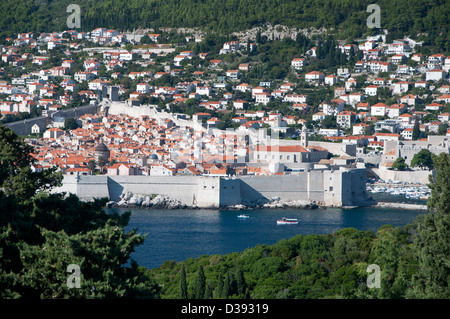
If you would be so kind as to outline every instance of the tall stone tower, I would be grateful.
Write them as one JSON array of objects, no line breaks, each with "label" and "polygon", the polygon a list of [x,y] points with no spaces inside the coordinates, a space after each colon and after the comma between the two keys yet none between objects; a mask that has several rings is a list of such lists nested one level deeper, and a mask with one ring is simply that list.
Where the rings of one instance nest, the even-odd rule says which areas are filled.
[{"label": "tall stone tower", "polygon": [[306,148],[308,145],[308,132],[305,125],[303,125],[301,133],[301,141],[300,143],[302,147]]}]

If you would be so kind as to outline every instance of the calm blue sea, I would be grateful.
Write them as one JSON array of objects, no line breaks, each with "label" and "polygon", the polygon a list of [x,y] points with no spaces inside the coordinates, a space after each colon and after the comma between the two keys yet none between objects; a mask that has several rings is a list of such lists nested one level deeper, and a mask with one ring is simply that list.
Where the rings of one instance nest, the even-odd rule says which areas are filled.
[{"label": "calm blue sea", "polygon": [[[204,255],[224,254],[241,251],[259,244],[271,245],[282,239],[288,239],[298,234],[325,234],[349,227],[376,232],[379,227],[388,224],[395,226],[403,226],[410,223],[419,215],[426,211],[379,208],[363,208],[351,209],[329,208],[313,210],[293,209],[263,209],[243,211],[217,210],[168,210],[146,209],[128,209],[132,211],[130,222],[125,230],[138,229],[139,234],[147,234],[145,242],[132,254],[132,258],[137,261],[139,265],[149,268],[159,267],[166,260],[184,261],[188,258],[194,258]],[[299,225],[277,225],[276,220],[283,217],[299,219]],[[236,217],[242,213],[249,215],[250,219],[240,219]],[[127,209],[115,209],[121,213]]]}]

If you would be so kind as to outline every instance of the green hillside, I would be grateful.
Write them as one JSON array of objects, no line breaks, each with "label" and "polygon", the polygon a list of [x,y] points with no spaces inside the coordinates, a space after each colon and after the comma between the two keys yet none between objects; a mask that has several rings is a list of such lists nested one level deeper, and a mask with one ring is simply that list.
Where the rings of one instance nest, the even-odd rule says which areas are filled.
[{"label": "green hillside", "polygon": [[[81,26],[83,30],[91,30],[96,27],[105,27],[126,30],[149,27],[199,27],[205,30],[224,33],[243,30],[268,23],[273,25],[282,24],[290,27],[307,28],[311,27],[318,28],[324,27],[338,33],[346,39],[359,36],[371,30],[366,27],[366,21],[370,14],[366,12],[367,6],[374,2],[366,0],[310,0],[296,1],[274,0],[152,0],[104,0],[100,1],[88,0],[25,0],[21,1],[3,1],[0,11],[0,29],[3,36],[19,32],[37,32],[61,30],[67,29],[66,22],[68,15],[66,9],[69,4],[79,4],[81,8]],[[448,17],[450,13],[450,4],[444,0],[400,0],[396,1],[382,0],[377,2],[381,11],[381,28],[413,35],[423,32],[429,33],[426,39],[443,50],[449,51]]]}]

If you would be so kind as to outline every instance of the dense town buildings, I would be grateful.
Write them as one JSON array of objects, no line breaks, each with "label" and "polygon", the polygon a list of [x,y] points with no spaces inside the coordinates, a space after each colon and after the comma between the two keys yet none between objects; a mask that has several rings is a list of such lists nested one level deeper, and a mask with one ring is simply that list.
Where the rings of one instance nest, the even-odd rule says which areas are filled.
[{"label": "dense town buildings", "polygon": [[[13,117],[21,113],[37,114],[47,118],[29,126],[27,133],[36,135],[30,142],[37,148],[35,156],[41,166],[56,166],[66,175],[83,174],[168,176],[179,175],[261,175],[286,174],[343,163],[347,166],[355,166],[357,162],[376,165],[396,159],[384,156],[395,149],[397,157],[405,153],[405,145],[416,138],[413,132],[416,126],[423,135],[418,142],[428,141],[427,148],[447,151],[450,92],[448,69],[450,57],[440,54],[423,55],[415,53],[415,47],[407,39],[386,43],[380,38],[360,41],[359,45],[347,44],[338,46],[347,56],[356,52],[361,59],[352,66],[342,66],[333,74],[320,70],[306,70],[316,57],[314,48],[286,62],[290,66],[294,78],[262,80],[256,85],[248,84],[246,75],[255,66],[253,61],[231,65],[225,55],[257,52],[258,43],[234,41],[224,42],[218,56],[211,58],[205,53],[161,43],[161,34],[147,34],[152,45],[124,49],[127,42],[139,43],[135,37],[108,28],[98,28],[87,33],[72,31],[40,35],[22,34],[8,40],[10,44],[2,46],[2,74],[13,67],[22,68],[21,76],[0,81],[0,111],[4,117]],[[99,112],[76,116],[80,128],[64,130],[64,108],[88,104],[96,106]],[[149,104],[159,108],[159,115],[126,113],[109,114],[107,106],[118,101],[133,110]],[[319,101],[304,92],[321,88],[329,90],[335,98]],[[248,136],[242,142],[222,133],[226,128]],[[182,110],[194,106],[203,109],[188,116]],[[252,139],[253,131],[265,132],[265,138]],[[333,160],[341,156],[352,156],[354,161]],[[321,145],[305,142],[309,137],[321,141]],[[408,147],[408,161],[417,148]],[[338,148],[335,144],[350,145],[355,148]],[[95,48],[82,47],[87,43],[96,44]],[[273,136],[281,137],[279,144],[273,142]],[[287,107],[289,112],[279,111],[280,107]],[[180,126],[177,119],[184,121]]]}]

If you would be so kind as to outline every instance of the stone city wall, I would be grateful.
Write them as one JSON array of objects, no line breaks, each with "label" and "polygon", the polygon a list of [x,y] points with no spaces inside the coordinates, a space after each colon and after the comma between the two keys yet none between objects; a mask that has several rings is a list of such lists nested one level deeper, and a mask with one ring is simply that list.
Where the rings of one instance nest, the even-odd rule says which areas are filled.
[{"label": "stone city wall", "polygon": [[192,127],[197,130],[204,130],[200,123],[197,123],[191,120],[180,118],[180,116],[176,114],[166,112],[161,110],[155,105],[149,105],[133,106],[128,104],[124,102],[113,102],[108,105],[108,115],[118,115],[125,114],[129,116],[138,118],[142,116],[148,116],[157,120],[162,120],[169,119],[173,121],[176,126],[183,127]]},{"label": "stone city wall", "polygon": [[33,118],[7,123],[4,125],[13,131],[18,135],[21,135],[26,136],[31,134],[31,129],[36,123],[39,127],[41,132],[45,131],[47,126],[51,122],[48,117],[41,116],[39,117]]},{"label": "stone city wall", "polygon": [[[47,128],[52,122],[52,118],[45,116],[41,116],[33,118],[7,123],[4,125],[9,128],[13,131],[18,135],[22,135],[26,136],[31,134],[31,128],[36,124],[40,127],[40,132],[44,132]],[[85,105],[87,106],[82,106],[65,110],[58,111],[52,114],[52,117],[61,117],[68,118],[70,117],[77,118],[85,114],[96,114],[98,110],[98,105]]]},{"label": "stone city wall", "polygon": [[99,110],[99,105],[93,104],[88,104],[90,105],[86,105],[68,109],[58,111],[52,114],[52,117],[77,118],[83,116],[81,115],[90,114],[97,114]]},{"label": "stone city wall", "polygon": [[419,184],[417,183],[424,184],[429,184],[429,175],[433,173],[433,171],[429,171],[425,170],[421,171],[420,170],[414,171],[399,171],[373,168],[371,170],[376,176],[385,181],[391,180],[392,181],[396,181],[410,183]]},{"label": "stone city wall", "polygon": [[252,203],[262,203],[275,200],[286,202],[307,204],[312,203],[323,206],[355,206],[364,205],[367,198],[365,191],[365,169],[352,169],[350,170],[323,171],[319,170],[304,172],[294,175],[242,176],[235,178],[230,178],[206,176],[175,176],[165,177],[143,176],[84,176],[68,175],[64,176],[63,186],[53,191],[59,192],[64,191],[76,194],[83,200],[91,200],[95,198],[107,197],[110,201],[118,202],[128,193],[143,195],[163,195],[176,200],[181,204],[190,207],[215,208],[239,205],[251,206]]}]

